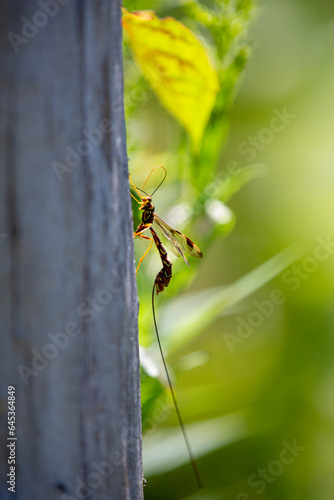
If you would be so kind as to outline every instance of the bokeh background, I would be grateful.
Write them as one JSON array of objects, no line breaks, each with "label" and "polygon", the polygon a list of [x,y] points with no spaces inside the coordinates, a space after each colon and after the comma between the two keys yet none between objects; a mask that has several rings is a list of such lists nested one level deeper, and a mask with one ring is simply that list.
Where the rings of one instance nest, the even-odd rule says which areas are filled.
[{"label": "bokeh background", "polygon": [[[189,268],[173,260],[175,275],[166,291],[156,298],[158,324],[181,410],[205,486],[204,490],[198,492],[166,383],[153,329],[151,302],[152,285],[161,262],[153,248],[138,273],[142,370],[145,499],[266,500],[332,500],[334,493],[334,308],[334,189],[334,4],[329,0],[268,0],[256,5],[247,24],[247,63],[235,86],[236,98],[231,100],[223,118],[226,124],[221,140],[221,153],[212,173],[205,162],[195,166],[181,127],[160,104],[134,64],[128,46],[124,47],[128,149],[130,170],[135,184],[140,187],[154,166],[165,165],[169,176],[154,197],[157,213],[191,237],[204,252],[204,260],[191,259]],[[172,15],[193,27],[180,2],[148,1],[123,2],[128,9],[154,9],[159,16]],[[146,249],[145,242],[136,242],[137,260]],[[217,179],[224,179],[222,192],[215,189]],[[135,225],[139,221],[138,206],[134,204]],[[154,190],[159,174],[148,181]],[[232,165],[239,176],[226,175]],[[280,125],[272,118],[283,115]],[[233,2],[221,2],[224,8]]]}]

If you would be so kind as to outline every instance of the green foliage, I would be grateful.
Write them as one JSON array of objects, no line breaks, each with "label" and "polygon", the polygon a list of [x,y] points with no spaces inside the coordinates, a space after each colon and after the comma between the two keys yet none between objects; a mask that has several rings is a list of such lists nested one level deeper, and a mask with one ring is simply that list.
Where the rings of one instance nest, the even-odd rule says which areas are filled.
[{"label": "green foliage", "polygon": [[172,17],[161,19],[152,12],[142,11],[131,13],[124,9],[122,23],[136,61],[146,79],[163,105],[185,129],[191,139],[193,151],[197,153],[200,148],[204,130],[217,97],[219,86],[217,74],[204,47],[195,35],[181,23]]},{"label": "green foliage", "polygon": [[[156,298],[157,321],[180,408],[206,489],[197,491],[185,447],[167,386],[153,328],[151,294],[154,279],[162,264],[154,247],[143,263],[137,277],[140,306],[140,327],[144,447],[145,499],[251,500],[258,497],[267,500],[331,500],[334,487],[333,419],[333,304],[334,248],[314,259],[320,241],[334,241],[332,216],[334,210],[331,130],[333,126],[332,100],[333,55],[331,45],[334,14],[331,7],[298,0],[267,1],[259,17],[256,3],[251,1],[205,0],[198,2],[184,0],[128,1],[124,5],[129,10],[153,9],[158,17],[173,16],[196,35],[209,55],[219,79],[219,94],[204,131],[200,150],[195,152],[185,129],[163,106],[133,60],[129,47],[124,45],[126,115],[130,171],[135,184],[141,187],[154,165],[164,165],[168,172],[167,179],[153,197],[157,214],[192,238],[203,252],[203,260],[189,258],[190,269],[179,259],[173,259],[173,277],[168,288]],[[249,481],[261,471],[274,470],[285,445],[281,443],[295,441],[307,449],[278,475],[270,473],[262,494]],[[285,109],[296,118],[273,134],[269,127],[277,112]],[[145,189],[151,193],[159,183],[160,176],[155,172]],[[145,242],[135,241],[137,261],[147,248]],[[139,222],[138,204],[133,202],[135,225]],[[255,140],[251,159],[244,146]],[[249,65],[250,44],[256,48]],[[302,241],[302,248],[291,244]],[[298,260],[305,245],[305,256]]]},{"label": "green foliage", "polygon": [[[240,84],[240,79],[250,56],[248,27],[256,11],[256,2],[249,0],[214,0],[206,2],[155,2],[147,7],[144,2],[132,1],[124,2],[128,10],[153,8],[158,16],[173,16],[180,21],[198,37],[214,65],[219,81],[219,90],[198,148],[194,148],[181,124],[186,125],[168,103],[168,98],[177,99],[166,78],[158,81],[164,86],[164,98],[154,84],[160,76],[152,75],[152,56],[155,65],[159,65],[159,55],[154,53],[154,41],[140,40],[140,35],[132,38],[132,48],[141,70],[134,64],[127,43],[124,48],[125,66],[125,98],[130,166],[133,181],[140,187],[154,166],[161,164],[168,169],[168,178],[154,197],[157,213],[193,239],[203,251],[204,262],[213,247],[218,245],[233,231],[237,217],[227,204],[250,180],[266,176],[266,168],[260,163],[241,166],[236,162],[225,164],[222,160],[229,133],[231,109]],[[256,422],[256,410],[249,411],[247,405],[252,404],[258,395],[242,388],[234,366],[225,354],[217,354],[217,350],[226,348],[217,327],[219,323],[244,307],[243,300],[264,286],[301,256],[301,248],[292,245],[231,283],[213,287],[205,281],[205,274],[198,278],[198,273],[203,261],[191,259],[189,269],[185,269],[183,262],[173,260],[173,279],[165,293],[156,298],[159,330],[175,384],[178,382],[178,398],[186,422],[194,422],[190,433],[195,452],[205,462],[215,452],[268,429]],[[140,300],[140,339],[142,346],[142,391],[143,429],[148,435],[144,450],[148,474],[178,473],[176,469],[186,465],[189,458],[181,451],[183,445],[174,412],[169,410],[163,418],[159,409],[169,399],[166,382],[159,359],[152,319],[151,295],[154,278],[161,265],[157,252],[151,251],[138,272],[138,289]],[[228,383],[210,374],[215,356],[229,365],[234,393],[227,395]],[[274,335],[263,348],[254,377],[255,381],[260,379],[274,355],[272,345],[277,341]],[[145,187],[150,193],[160,180],[156,174]],[[137,260],[147,247],[138,242],[136,248]],[[133,201],[135,225],[139,223],[138,205]],[[154,91],[169,112],[173,113],[174,119],[163,109],[154,96]],[[143,56],[141,43],[151,50]],[[192,283],[194,287],[193,292],[183,293]],[[159,494],[159,498],[172,498],[169,493]],[[161,28],[160,21],[154,17],[155,26]],[[237,412],[235,416],[225,416],[233,411]]]}]

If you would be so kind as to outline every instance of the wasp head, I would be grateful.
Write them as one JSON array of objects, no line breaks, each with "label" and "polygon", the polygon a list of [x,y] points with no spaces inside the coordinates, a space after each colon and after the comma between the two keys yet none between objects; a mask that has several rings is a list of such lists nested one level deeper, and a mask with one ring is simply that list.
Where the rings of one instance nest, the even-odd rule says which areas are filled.
[{"label": "wasp head", "polygon": [[152,198],[149,196],[145,197],[144,196],[141,200],[141,204],[139,208],[141,210],[145,210],[149,209],[150,210],[154,209],[153,205],[152,204]]}]

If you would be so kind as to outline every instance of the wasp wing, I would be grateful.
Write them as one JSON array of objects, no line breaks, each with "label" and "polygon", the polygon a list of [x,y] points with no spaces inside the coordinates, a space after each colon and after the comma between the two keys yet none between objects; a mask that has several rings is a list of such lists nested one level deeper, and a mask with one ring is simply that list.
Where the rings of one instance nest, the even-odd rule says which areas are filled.
[{"label": "wasp wing", "polygon": [[161,239],[164,246],[174,254],[178,257],[182,256],[183,259],[188,266],[189,266],[188,260],[185,256],[183,251],[178,243],[171,236],[171,232],[165,228],[156,218],[153,223],[153,228]]},{"label": "wasp wing", "polygon": [[154,218],[153,227],[159,235],[163,236],[164,243],[168,249],[172,251],[177,257],[182,256],[186,264],[190,266],[184,253],[186,252],[195,257],[200,258],[203,256],[200,250],[189,238],[179,231],[173,227],[168,224],[155,214],[154,213]]}]

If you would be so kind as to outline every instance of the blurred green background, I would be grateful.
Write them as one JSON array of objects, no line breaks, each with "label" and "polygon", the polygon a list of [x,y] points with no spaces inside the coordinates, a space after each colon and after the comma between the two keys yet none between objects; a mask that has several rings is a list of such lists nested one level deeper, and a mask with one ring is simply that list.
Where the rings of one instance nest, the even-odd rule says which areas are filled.
[{"label": "blurred green background", "polygon": [[[235,79],[249,58],[235,89],[236,94],[221,111],[220,149],[214,166],[209,164],[210,154],[199,160],[192,157],[183,130],[160,104],[136,68],[125,44],[125,87],[129,165],[133,180],[139,188],[155,165],[164,165],[168,171],[168,178],[154,197],[157,214],[196,241],[204,253],[204,260],[190,259],[190,268],[173,259],[174,276],[168,288],[156,300],[157,320],[180,407],[205,487],[198,492],[166,383],[154,333],[150,298],[154,279],[161,266],[156,250],[152,249],[137,275],[140,304],[140,338],[142,346],[142,380],[144,472],[147,482],[145,499],[262,500],[332,500],[334,493],[334,360],[334,230],[333,226],[334,194],[334,4],[329,0],[269,0],[256,6],[242,18],[242,29],[248,29],[247,36],[234,51]],[[196,26],[184,3],[164,1],[129,1],[123,3],[127,9],[154,9],[159,16],[173,15],[195,31]],[[137,261],[148,245],[144,242],[135,240]],[[229,5],[247,2],[220,2],[225,13]],[[158,176],[149,180],[152,191],[158,182]],[[139,221],[138,206],[134,204],[135,225]],[[210,152],[210,141],[219,136],[216,129],[206,146]]]}]

